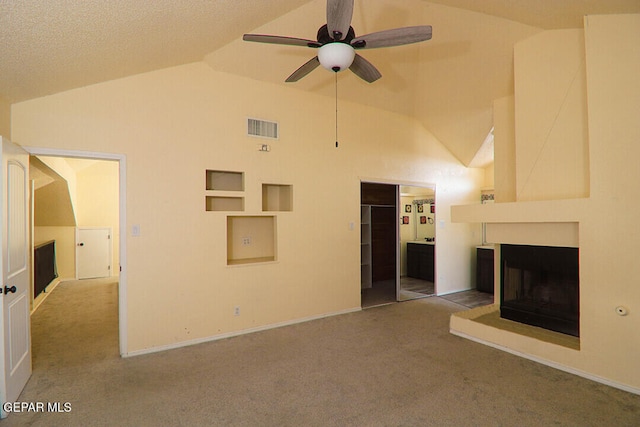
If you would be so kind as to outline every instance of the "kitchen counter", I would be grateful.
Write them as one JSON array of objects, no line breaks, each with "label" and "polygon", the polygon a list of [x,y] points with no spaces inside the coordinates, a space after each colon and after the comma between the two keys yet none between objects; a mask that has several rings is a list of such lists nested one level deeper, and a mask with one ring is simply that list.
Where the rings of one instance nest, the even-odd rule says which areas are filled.
[{"label": "kitchen counter", "polygon": [[419,240],[415,241],[408,241],[407,244],[420,244],[435,245],[435,241],[428,241],[422,240]]}]

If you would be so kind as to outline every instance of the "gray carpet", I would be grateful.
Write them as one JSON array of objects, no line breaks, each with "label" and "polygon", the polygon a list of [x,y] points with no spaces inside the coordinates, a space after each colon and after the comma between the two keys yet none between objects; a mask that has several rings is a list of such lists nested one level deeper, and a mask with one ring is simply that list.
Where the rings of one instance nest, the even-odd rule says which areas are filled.
[{"label": "gray carpet", "polygon": [[71,402],[71,413],[14,413],[0,425],[18,426],[404,426],[640,426],[640,397],[538,364],[449,334],[449,316],[461,306],[436,297],[389,305],[348,314],[176,350],[125,359],[117,356],[117,287],[114,283],[71,282],[60,285],[33,317],[34,373],[19,400]]}]

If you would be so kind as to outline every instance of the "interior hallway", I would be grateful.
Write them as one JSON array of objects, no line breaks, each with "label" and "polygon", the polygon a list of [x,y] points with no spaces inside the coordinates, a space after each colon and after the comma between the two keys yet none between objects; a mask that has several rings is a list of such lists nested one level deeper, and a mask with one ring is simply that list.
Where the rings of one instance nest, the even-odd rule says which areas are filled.
[{"label": "interior hallway", "polygon": [[174,426],[178,425],[265,426],[491,425],[518,426],[562,425],[567,426],[638,425],[640,421],[640,397],[523,359],[449,334],[448,327],[450,314],[465,308],[439,296],[394,304],[169,351],[123,359],[118,356],[117,284],[112,280],[62,282],[32,317],[33,375],[19,399],[26,402],[71,402],[71,413],[16,413],[0,423],[13,426]]}]

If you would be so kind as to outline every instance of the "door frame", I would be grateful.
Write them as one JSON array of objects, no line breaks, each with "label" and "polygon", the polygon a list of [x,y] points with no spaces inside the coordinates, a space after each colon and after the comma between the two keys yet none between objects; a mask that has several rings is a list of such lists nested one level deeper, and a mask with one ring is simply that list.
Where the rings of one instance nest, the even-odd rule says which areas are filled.
[{"label": "door frame", "polygon": [[120,263],[119,268],[118,293],[119,329],[119,352],[121,357],[126,356],[128,351],[127,338],[127,256],[126,248],[127,234],[126,209],[126,156],[123,154],[57,149],[28,146],[22,146],[30,155],[41,156],[61,157],[117,161],[119,166],[119,259]]},{"label": "door frame", "polygon": [[[400,275],[401,271],[400,264],[400,230],[398,218],[400,213],[400,209],[399,205],[400,201],[400,197],[399,184],[395,181],[371,178],[359,177],[358,186],[360,187],[362,183],[380,184],[391,185],[395,186],[395,219],[396,217],[395,226],[395,262],[396,266],[395,279],[395,302],[399,302],[400,292]],[[358,207],[362,201],[362,197],[360,196]]]},{"label": "door frame", "polygon": [[[358,184],[359,188],[362,183],[383,184],[396,186],[396,223],[395,227],[396,237],[396,302],[400,302],[401,280],[401,263],[400,226],[399,219],[401,214],[400,197],[400,187],[403,186],[430,188],[436,189],[436,184],[434,183],[388,179],[373,178],[360,176],[358,179]],[[434,261],[434,268],[436,272],[434,276],[434,295],[438,295],[437,294],[437,256]],[[360,197],[359,204],[361,201]]]}]

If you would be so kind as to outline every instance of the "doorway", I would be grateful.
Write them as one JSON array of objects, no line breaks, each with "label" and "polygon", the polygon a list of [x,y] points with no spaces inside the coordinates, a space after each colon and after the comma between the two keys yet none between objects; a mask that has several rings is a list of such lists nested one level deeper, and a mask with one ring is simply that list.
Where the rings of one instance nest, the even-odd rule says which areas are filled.
[{"label": "doorway", "polygon": [[[82,172],[86,193],[88,185],[98,189],[101,182],[110,182],[109,192],[116,192],[109,197],[105,192],[97,191],[89,196],[91,203],[80,213],[81,217],[72,221],[68,219],[75,214],[68,212],[70,204],[66,203],[70,196],[54,197],[49,203],[56,215],[55,221],[63,221],[56,224],[48,223],[40,224],[44,234],[40,235],[40,239],[47,237],[46,233],[52,232],[51,228],[57,225],[71,230],[67,236],[60,238],[59,244],[67,246],[66,257],[75,259],[76,247],[76,228],[78,224],[91,226],[106,225],[111,227],[110,243],[113,247],[110,275],[117,280],[118,320],[117,324],[119,345],[118,353],[125,356],[127,347],[126,324],[126,300],[127,296],[126,265],[126,225],[124,220],[126,209],[126,160],[124,156],[102,153],[77,152],[65,150],[56,150],[25,147],[34,159],[45,157],[66,162],[70,169],[81,170],[87,166],[94,169]],[[66,274],[59,270],[59,279],[78,279],[74,260],[66,265]],[[37,216],[38,204],[36,200],[33,216]],[[105,216],[105,210],[111,211],[111,218]],[[34,184],[34,200],[37,197]],[[33,229],[38,228],[32,223]],[[54,193],[58,196],[63,193]]]},{"label": "doorway", "polygon": [[398,233],[397,221],[398,189],[396,185],[361,182],[361,306],[365,308],[387,304],[397,301],[397,267],[398,253],[397,249]]},{"label": "doorway", "polygon": [[361,182],[361,307],[366,308],[435,295],[435,186],[408,186],[396,184]]},{"label": "doorway", "polygon": [[402,218],[400,222],[400,280],[398,292],[398,300],[403,301],[431,296],[435,295],[435,249],[436,241],[435,236],[436,232],[435,221],[436,208],[435,195],[435,186],[415,186],[401,185],[400,190],[400,207]]}]

